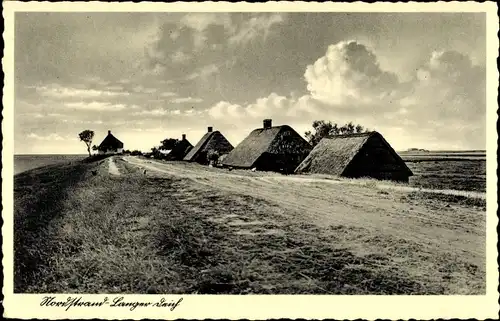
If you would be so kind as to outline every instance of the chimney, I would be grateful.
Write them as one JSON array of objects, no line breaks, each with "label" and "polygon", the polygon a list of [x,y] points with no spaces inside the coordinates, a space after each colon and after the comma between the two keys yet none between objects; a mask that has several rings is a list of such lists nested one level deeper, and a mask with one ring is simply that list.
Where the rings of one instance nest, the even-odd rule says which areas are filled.
[{"label": "chimney", "polygon": [[210,127],[209,125],[208,130],[209,133],[213,131],[213,127],[211,125]]},{"label": "chimney", "polygon": [[272,119],[264,119],[263,122],[263,127],[264,129],[268,129],[272,127]]},{"label": "chimney", "polygon": [[111,130],[108,130],[108,135],[112,134],[111,133]]},{"label": "chimney", "polygon": [[182,134],[182,139],[183,141],[186,140],[186,134]]}]

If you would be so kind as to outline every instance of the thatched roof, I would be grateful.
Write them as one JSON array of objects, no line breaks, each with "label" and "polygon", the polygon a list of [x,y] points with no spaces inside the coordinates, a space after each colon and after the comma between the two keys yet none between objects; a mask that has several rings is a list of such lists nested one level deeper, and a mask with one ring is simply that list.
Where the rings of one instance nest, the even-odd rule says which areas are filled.
[{"label": "thatched roof", "polygon": [[287,125],[266,128],[261,128],[253,130],[224,160],[223,165],[228,166],[247,168],[253,167],[256,161],[265,153],[273,154],[277,155],[308,154],[312,148],[309,143],[302,138],[294,129]]},{"label": "thatched roof", "polygon": [[186,155],[193,147],[193,146],[187,139],[183,139],[178,141],[171,151],[170,151],[166,157],[167,160],[182,160]]},{"label": "thatched roof", "polygon": [[121,148],[123,148],[124,144],[113,135],[112,136],[111,131],[108,131],[108,134],[98,147],[98,150],[103,151]]},{"label": "thatched roof", "polygon": [[323,138],[311,152],[295,170],[296,173],[306,172],[317,173],[322,173],[340,176],[344,174],[349,165],[369,140],[376,139],[376,143],[387,150],[398,163],[398,167],[402,169],[409,177],[413,174],[401,158],[387,142],[382,135],[377,132],[364,133],[332,136]]},{"label": "thatched roof", "polygon": [[[217,151],[220,154],[225,154],[230,152],[233,148],[230,142],[218,131],[210,131],[205,134],[201,139],[187,154],[184,158],[185,161],[198,161],[198,157],[205,157],[207,152],[211,150]],[[205,159],[202,161],[206,161]]]}]

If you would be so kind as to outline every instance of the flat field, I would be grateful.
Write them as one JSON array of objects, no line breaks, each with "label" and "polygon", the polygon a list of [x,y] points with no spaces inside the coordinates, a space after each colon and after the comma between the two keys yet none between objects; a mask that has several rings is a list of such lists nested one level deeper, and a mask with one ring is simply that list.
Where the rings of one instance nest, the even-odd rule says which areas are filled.
[{"label": "flat field", "polygon": [[114,157],[93,163],[78,163],[28,171],[15,176],[15,291],[37,293],[148,293],[305,294],[485,294],[485,198],[482,192],[435,192],[386,182],[340,179],[318,176],[285,176],[280,174],[210,168],[183,162],[161,162],[135,157]]},{"label": "flat field", "polygon": [[410,177],[410,185],[418,187],[437,189],[451,189],[467,191],[473,191],[486,192],[486,160],[433,160],[429,161],[407,162],[407,166],[412,170],[414,176]]}]

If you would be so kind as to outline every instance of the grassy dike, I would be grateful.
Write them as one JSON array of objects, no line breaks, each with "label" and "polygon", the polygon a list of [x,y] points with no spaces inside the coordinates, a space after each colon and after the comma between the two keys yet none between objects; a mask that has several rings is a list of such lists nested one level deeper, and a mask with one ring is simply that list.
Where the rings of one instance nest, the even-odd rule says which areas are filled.
[{"label": "grassy dike", "polygon": [[165,293],[286,294],[303,293],[332,294],[405,294],[480,293],[484,291],[483,272],[475,266],[462,261],[458,256],[441,257],[434,253],[422,252],[420,244],[388,235],[375,235],[364,228],[339,225],[320,227],[295,218],[292,214],[278,205],[259,198],[196,183],[191,179],[174,175],[147,172],[118,158],[114,160],[121,175],[111,175],[107,161],[48,167],[15,176],[15,291],[37,293]]},{"label": "grassy dike", "polygon": [[51,259],[61,246],[57,242],[58,233],[57,226],[64,218],[68,199],[72,196],[72,192],[77,184],[85,180],[90,179],[91,171],[97,169],[100,162],[85,162],[77,161],[64,164],[47,166],[27,171],[14,176],[14,281],[14,292],[41,292],[48,290],[46,278],[52,273],[51,266]]}]

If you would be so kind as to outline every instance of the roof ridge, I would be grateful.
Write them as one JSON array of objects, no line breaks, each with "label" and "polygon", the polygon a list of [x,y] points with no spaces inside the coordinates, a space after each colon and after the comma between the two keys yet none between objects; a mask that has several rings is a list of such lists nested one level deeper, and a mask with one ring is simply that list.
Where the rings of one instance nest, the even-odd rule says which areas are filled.
[{"label": "roof ridge", "polygon": [[368,131],[370,132],[358,133],[344,134],[332,135],[328,135],[323,138],[343,138],[356,137],[371,136],[376,134],[380,134],[376,131]]}]

